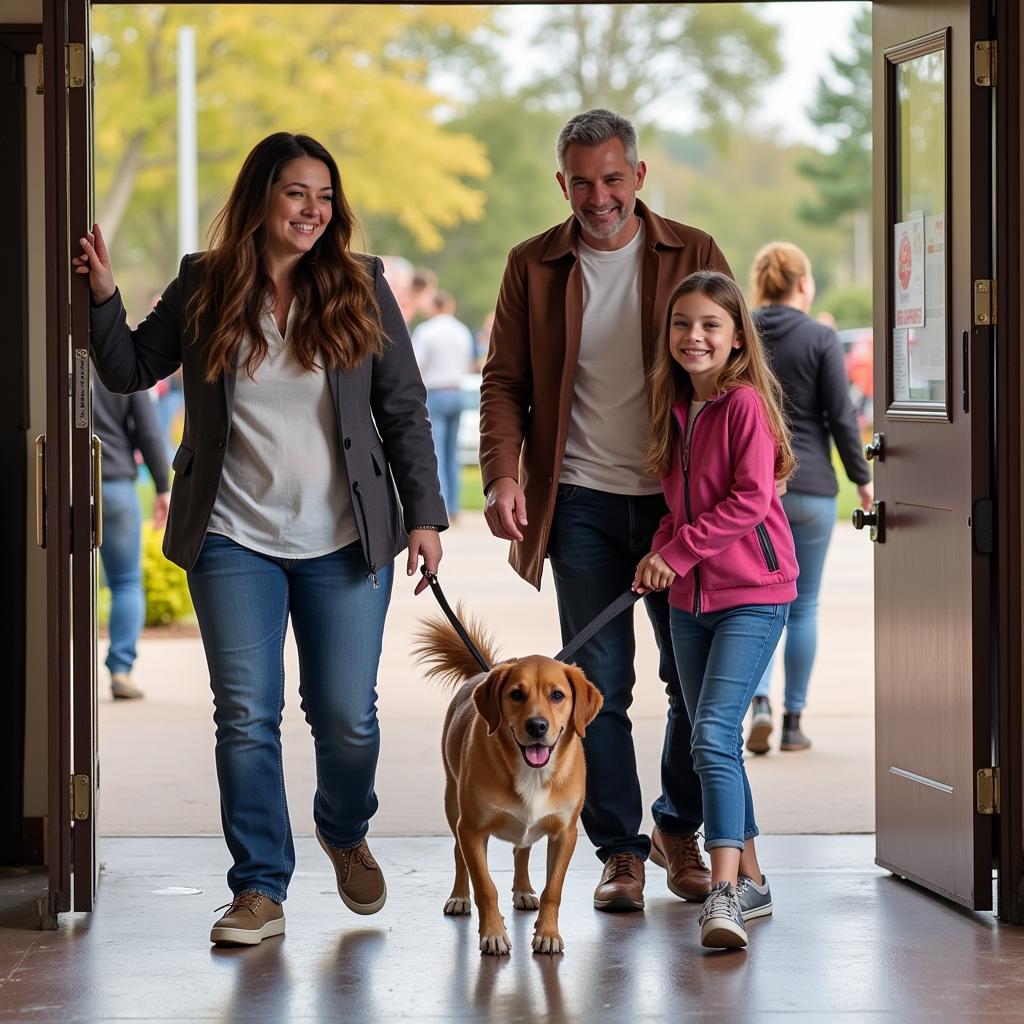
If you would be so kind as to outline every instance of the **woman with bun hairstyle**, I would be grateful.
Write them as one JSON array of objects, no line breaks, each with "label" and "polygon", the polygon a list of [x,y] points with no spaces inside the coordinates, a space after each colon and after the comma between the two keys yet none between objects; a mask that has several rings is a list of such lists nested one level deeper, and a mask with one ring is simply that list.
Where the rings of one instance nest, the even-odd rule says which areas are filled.
[{"label": "woman with bun hairstyle", "polygon": [[[807,316],[815,297],[815,282],[807,255],[793,243],[775,241],[764,246],[754,259],[751,276],[755,323],[784,394],[784,411],[792,433],[792,446],[799,466],[789,480],[782,501],[793,535],[800,572],[796,600],[791,605],[784,648],[785,688],[781,751],[799,751],[812,745],[800,725],[816,651],[818,595],[824,563],[836,517],[838,485],[831,460],[831,447],[834,440],[847,476],[856,485],[862,507],[869,509],[873,498],[870,470],[862,454],[861,439],[850,399],[841,343],[835,331]],[[747,749],[758,754],[768,753],[773,723],[768,694],[772,668],[769,663],[753,699]]]}]

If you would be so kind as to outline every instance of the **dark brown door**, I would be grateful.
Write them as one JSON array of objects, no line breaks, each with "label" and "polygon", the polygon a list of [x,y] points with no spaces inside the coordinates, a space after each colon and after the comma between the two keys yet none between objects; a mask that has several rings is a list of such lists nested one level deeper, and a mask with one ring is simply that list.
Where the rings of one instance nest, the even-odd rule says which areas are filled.
[{"label": "dark brown door", "polygon": [[992,906],[992,817],[978,810],[978,772],[992,767],[990,580],[991,574],[992,377],[990,323],[984,316],[985,282],[991,278],[991,88],[975,82],[975,42],[991,38],[986,0],[937,0],[874,4],[874,250],[875,428],[877,432],[875,562],[877,863],[972,910]]},{"label": "dark brown door", "polygon": [[49,775],[48,847],[50,882],[47,925],[55,926],[56,915],[67,910],[92,910],[97,880],[96,829],[97,793],[95,643],[96,524],[94,498],[99,483],[91,425],[87,282],[70,272],[70,258],[91,220],[91,60],[88,32],[89,0],[45,0],[43,6],[45,171],[48,197],[46,225],[47,325],[47,429],[36,454],[43,486],[40,496],[40,539],[47,551]]}]

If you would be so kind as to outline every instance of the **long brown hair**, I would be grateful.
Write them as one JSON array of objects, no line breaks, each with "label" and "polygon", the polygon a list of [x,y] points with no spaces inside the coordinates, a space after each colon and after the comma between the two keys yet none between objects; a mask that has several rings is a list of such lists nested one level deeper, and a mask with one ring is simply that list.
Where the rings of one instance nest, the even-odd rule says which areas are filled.
[{"label": "long brown hair", "polygon": [[751,270],[751,286],[755,310],[764,305],[782,303],[791,296],[802,278],[811,276],[811,264],[805,253],[792,242],[774,241],[763,246],[756,255]]},{"label": "long brown hair", "polygon": [[210,382],[235,371],[244,338],[252,345],[245,366],[251,377],[269,350],[259,321],[274,287],[261,259],[268,240],[265,225],[273,185],[289,162],[304,156],[324,162],[329,171],[332,189],[332,215],[317,243],[296,263],[291,276],[298,304],[292,339],[293,351],[303,370],[348,368],[383,350],[383,334],[370,265],[349,250],[356,219],[343,194],[338,166],[329,152],[312,137],[279,132],[262,139],[246,157],[226,203],[210,226],[209,247],[199,258],[200,281],[188,310],[189,327],[197,336],[200,322],[209,322],[212,328],[208,347],[205,379]]},{"label": "long brown hair", "polygon": [[716,385],[717,392],[727,392],[743,384],[754,388],[762,398],[770,427],[777,444],[775,479],[785,479],[795,470],[797,463],[790,444],[790,433],[782,412],[782,388],[770,368],[762,344],[739,287],[729,276],[715,271],[706,270],[693,273],[676,286],[668,301],[661,339],[649,376],[649,388],[652,426],[648,449],[647,470],[657,476],[664,476],[670,471],[678,444],[679,434],[672,408],[676,402],[694,394],[690,375],[672,357],[669,341],[674,305],[683,295],[701,293],[724,309],[732,319],[742,343],[740,348],[731,350],[728,361],[721,370]]}]

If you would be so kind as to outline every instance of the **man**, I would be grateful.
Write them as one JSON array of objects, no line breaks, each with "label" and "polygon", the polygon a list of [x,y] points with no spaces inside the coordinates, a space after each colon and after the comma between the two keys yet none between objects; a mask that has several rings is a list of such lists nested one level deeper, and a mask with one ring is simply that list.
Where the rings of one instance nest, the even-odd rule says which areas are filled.
[{"label": "man", "polygon": [[[712,238],[700,230],[658,217],[636,198],[646,175],[631,122],[612,112],[596,108],[572,118],[558,136],[556,178],[573,212],[568,221],[516,246],[510,253],[499,296],[481,391],[481,462],[488,525],[495,536],[512,541],[510,562],[520,575],[539,589],[545,554],[551,559],[563,640],[567,641],[631,585],[637,562],[645,554],[666,507],[659,480],[644,472],[650,423],[645,378],[662,333],[668,295],[681,279],[700,268],[731,271]],[[667,868],[669,889],[683,898],[699,900],[710,890],[710,879],[694,835],[702,820],[700,784],[691,764],[691,733],[672,654],[666,593],[644,598],[661,652],[660,673],[670,698],[662,761],[662,792],[652,807],[656,826],[651,839],[640,833],[642,806],[628,711],[635,681],[633,616],[619,616],[581,649],[576,660],[605,695],[604,709],[586,731],[587,797],[581,820],[605,867],[594,896],[595,908],[614,911],[643,910],[644,862],[649,855]]]},{"label": "man", "polygon": [[427,406],[438,463],[442,494],[450,523],[456,522],[459,510],[459,467],[457,445],[459,426],[463,409],[462,379],[472,368],[474,339],[471,330],[455,316],[456,306],[454,297],[448,292],[439,289],[431,301],[431,316],[414,329],[411,336],[413,349],[427,393]]},{"label": "man", "polygon": [[130,677],[137,655],[136,645],[147,615],[141,568],[141,510],[136,484],[138,474],[135,452],[139,450],[154,482],[153,529],[161,529],[166,522],[169,505],[168,463],[164,436],[161,432],[152,398],[145,391],[126,396],[111,394],[95,376],[92,389],[93,427],[103,446],[102,472],[103,538],[100,553],[104,576],[112,594],[108,629],[110,640],[106,663],[110,675],[112,697],[116,700],[139,699],[144,694]]}]

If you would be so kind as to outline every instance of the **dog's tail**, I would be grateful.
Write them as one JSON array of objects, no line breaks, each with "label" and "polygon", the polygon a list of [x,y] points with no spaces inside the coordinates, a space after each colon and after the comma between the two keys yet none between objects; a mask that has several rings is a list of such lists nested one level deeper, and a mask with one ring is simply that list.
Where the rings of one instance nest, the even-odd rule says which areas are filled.
[{"label": "dog's tail", "polygon": [[[448,621],[436,615],[424,621],[422,627],[415,632],[412,650],[415,660],[426,669],[427,675],[450,687],[481,672],[481,667]],[[490,666],[496,664],[499,658],[493,647],[493,641],[479,622],[465,618],[461,603],[456,606],[458,617],[463,623],[475,646]]]}]

